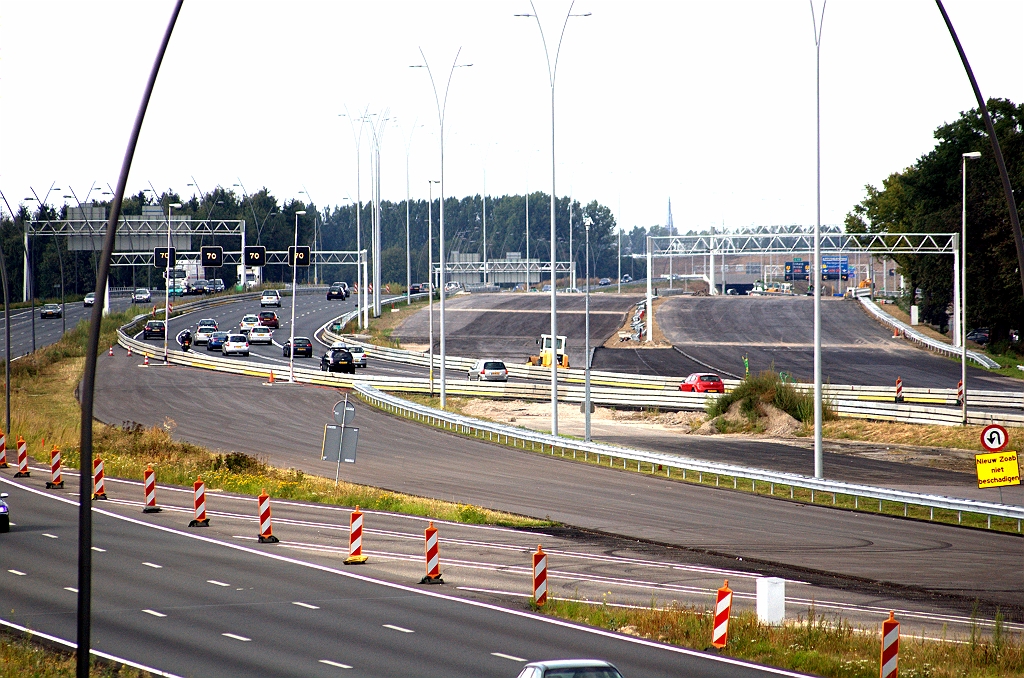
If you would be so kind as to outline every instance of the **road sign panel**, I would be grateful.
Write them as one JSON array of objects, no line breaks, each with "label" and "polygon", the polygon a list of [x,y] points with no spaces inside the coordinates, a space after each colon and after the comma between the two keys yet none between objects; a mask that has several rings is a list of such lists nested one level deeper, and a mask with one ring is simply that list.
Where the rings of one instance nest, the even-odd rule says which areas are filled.
[{"label": "road sign panel", "polygon": [[288,265],[301,267],[311,265],[310,246],[298,246],[297,248],[293,246],[289,246],[288,251]]},{"label": "road sign panel", "polygon": [[355,463],[358,441],[359,429],[351,427],[328,424],[324,426],[324,434],[321,461]]},{"label": "road sign panel", "polygon": [[1009,441],[1007,430],[1002,426],[995,424],[990,424],[983,429],[981,435],[981,443],[984,448],[990,452],[994,452],[1002,450],[1007,446]]},{"label": "road sign panel", "polygon": [[821,256],[821,280],[848,280],[849,274],[849,260],[848,256]]},{"label": "road sign panel", "polygon": [[176,263],[176,251],[173,247],[169,249],[169,253],[167,247],[156,247],[154,250],[154,266],[159,269],[175,268]]},{"label": "road sign panel", "polygon": [[244,261],[246,266],[253,267],[263,267],[266,263],[266,248],[263,246],[247,246],[244,250]]},{"label": "road sign panel", "polygon": [[221,267],[223,264],[223,248],[219,246],[203,246],[201,249],[201,261],[203,267]]},{"label": "road sign panel", "polygon": [[1018,457],[1016,451],[1003,451],[976,455],[976,470],[979,489],[1007,486],[1020,484],[1020,473]]}]

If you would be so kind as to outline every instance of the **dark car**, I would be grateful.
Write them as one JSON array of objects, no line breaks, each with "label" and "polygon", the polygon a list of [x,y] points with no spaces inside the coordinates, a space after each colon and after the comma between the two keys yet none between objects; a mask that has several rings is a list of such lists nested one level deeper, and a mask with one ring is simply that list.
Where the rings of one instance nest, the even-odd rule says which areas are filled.
[{"label": "dark car", "polygon": [[211,288],[211,292],[225,292],[225,287],[224,283],[222,279],[214,279],[210,282]]},{"label": "dark car", "polygon": [[197,280],[191,284],[188,290],[188,294],[193,295],[203,295],[211,293],[210,283],[205,280]]},{"label": "dark car", "polygon": [[46,304],[41,309],[40,314],[40,318],[62,318],[62,309],[60,305],[56,304]]},{"label": "dark car", "polygon": [[978,328],[968,333],[966,337],[967,341],[972,341],[980,345],[985,345],[989,343],[990,339],[990,328]]},{"label": "dark car", "polygon": [[412,283],[409,288],[409,294],[418,294],[422,291],[420,283]]},{"label": "dark car", "polygon": [[156,320],[149,320],[146,324],[143,330],[143,338],[148,339],[152,337],[156,337],[163,338],[165,334],[165,325],[164,321]]},{"label": "dark car", "polygon": [[210,334],[207,344],[207,350],[212,351],[216,350],[218,351],[223,350],[224,343],[227,341],[229,334],[225,332],[218,331]]},{"label": "dark car", "polygon": [[612,281],[608,278],[601,278],[599,281],[599,286],[610,286]]},{"label": "dark car", "polygon": [[340,283],[336,282],[331,285],[328,291],[326,297],[328,300],[337,299],[344,300],[347,296],[347,289]]},{"label": "dark car", "polygon": [[[295,337],[295,357],[313,357],[313,348],[311,340],[305,337]],[[286,342],[283,346],[283,357],[290,357],[290,342]]]},{"label": "dark car", "polygon": [[0,533],[5,533],[10,531],[9,508],[4,500],[9,496],[8,493],[0,493]]},{"label": "dark car", "polygon": [[279,328],[279,319],[275,311],[264,311],[259,313],[259,324],[266,327]]},{"label": "dark car", "polygon": [[355,374],[356,368],[352,354],[348,351],[344,349],[329,349],[321,358],[321,370],[331,372],[346,372],[350,374]]}]

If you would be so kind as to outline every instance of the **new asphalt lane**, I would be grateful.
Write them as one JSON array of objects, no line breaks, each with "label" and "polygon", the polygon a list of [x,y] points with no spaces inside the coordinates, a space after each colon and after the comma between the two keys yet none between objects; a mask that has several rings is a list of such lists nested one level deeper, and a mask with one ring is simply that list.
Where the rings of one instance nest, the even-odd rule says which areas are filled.
[{"label": "new asphalt lane", "polygon": [[[93,307],[84,307],[81,301],[66,303],[64,323],[60,318],[41,319],[39,315],[42,304],[37,304],[34,316],[35,348],[41,348],[57,341],[62,336],[65,325],[69,330],[75,327],[81,320],[89,318]],[[33,314],[31,309],[17,309],[11,311],[11,352],[12,360],[30,353],[33,349]],[[129,298],[112,298],[111,303],[112,310],[121,310],[128,307],[130,303]],[[4,351],[4,343],[6,339],[3,314],[0,312],[0,352]]]},{"label": "new asphalt lane", "polygon": [[[793,675],[549,619],[531,613],[448,596],[435,587],[405,586],[306,560],[275,545],[243,545],[204,534],[202,529],[177,529],[99,508],[94,515],[92,648],[176,675],[227,676],[252,675],[299,676],[516,676],[525,661],[558,657],[602,657],[615,663],[628,678],[643,676],[730,676]],[[5,620],[65,639],[74,639],[76,590],[75,531],[77,507],[67,494],[34,489],[5,479],[1,484],[18,508],[15,531],[3,536],[0,557],[0,602]]]}]

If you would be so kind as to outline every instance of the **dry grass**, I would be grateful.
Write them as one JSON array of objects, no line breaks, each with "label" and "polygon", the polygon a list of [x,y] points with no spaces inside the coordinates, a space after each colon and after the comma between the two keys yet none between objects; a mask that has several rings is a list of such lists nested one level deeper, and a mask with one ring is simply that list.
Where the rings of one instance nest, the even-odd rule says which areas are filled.
[{"label": "dry grass", "polygon": [[[953,427],[947,426],[907,424],[891,422],[879,422],[855,419],[841,419],[823,422],[823,434],[826,438],[838,440],[856,440],[884,444],[922,446],[981,451],[980,437],[982,426]],[[1024,440],[1024,428],[1009,428],[1010,440]],[[810,431],[806,429],[801,434],[810,435]]]},{"label": "dry grass", "polygon": [[[729,625],[728,644],[720,653],[728,656],[829,678],[877,678],[879,671],[880,635],[878,628],[856,629],[843,619],[816,615],[777,627],[760,624],[752,610],[733,615]],[[1001,618],[998,614],[996,629],[989,638],[982,639],[976,629],[968,638],[931,641],[905,636],[900,640],[899,675],[904,678],[1007,678],[1024,676],[1024,639],[1018,634],[1007,634],[1002,629]],[[685,606],[655,607],[640,609],[621,608],[600,604],[549,600],[541,610],[550,615],[623,633],[699,650],[710,650],[711,614],[707,608]]]},{"label": "dry grass", "polygon": [[[29,639],[0,634],[0,676],[24,678],[68,678],[76,675],[76,660],[72,652],[48,648],[34,643]],[[115,668],[105,664],[97,664],[94,660],[89,674],[94,678],[141,678],[150,676],[149,673],[126,667]]]}]

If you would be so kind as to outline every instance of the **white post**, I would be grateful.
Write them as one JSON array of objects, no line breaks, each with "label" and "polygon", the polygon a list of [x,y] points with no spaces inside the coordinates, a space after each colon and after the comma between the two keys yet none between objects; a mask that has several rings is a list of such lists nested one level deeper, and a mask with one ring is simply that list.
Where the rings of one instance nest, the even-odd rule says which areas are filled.
[{"label": "white post", "polygon": [[714,250],[714,228],[712,225],[711,230],[711,234],[709,250],[709,270],[710,274],[709,285],[709,295],[715,295],[716,293],[715,271]]},{"label": "white post", "polygon": [[293,272],[291,295],[291,316],[290,329],[289,352],[289,383],[295,383],[294,379],[295,333],[296,289],[297,267],[296,257],[298,244],[298,221],[300,215],[305,215],[306,211],[295,211],[295,218],[294,243],[292,266]]},{"label": "white post", "polygon": [[653,343],[653,320],[653,293],[652,286],[653,240],[650,235],[647,238],[647,270],[646,301],[645,317],[646,333],[646,343]]},{"label": "white post", "polygon": [[590,329],[590,303],[589,232],[592,220],[588,215],[585,219],[586,237],[586,246],[585,250],[586,262],[585,268],[586,272],[585,329],[585,396],[584,400],[585,416],[585,442],[591,442],[591,436],[590,361],[590,339],[589,335]]},{"label": "white post", "polygon": [[954,233],[952,237],[953,255],[953,314],[950,321],[950,329],[952,345],[956,347],[961,346],[962,336],[959,328],[961,316],[961,292],[960,269],[960,234]]}]

